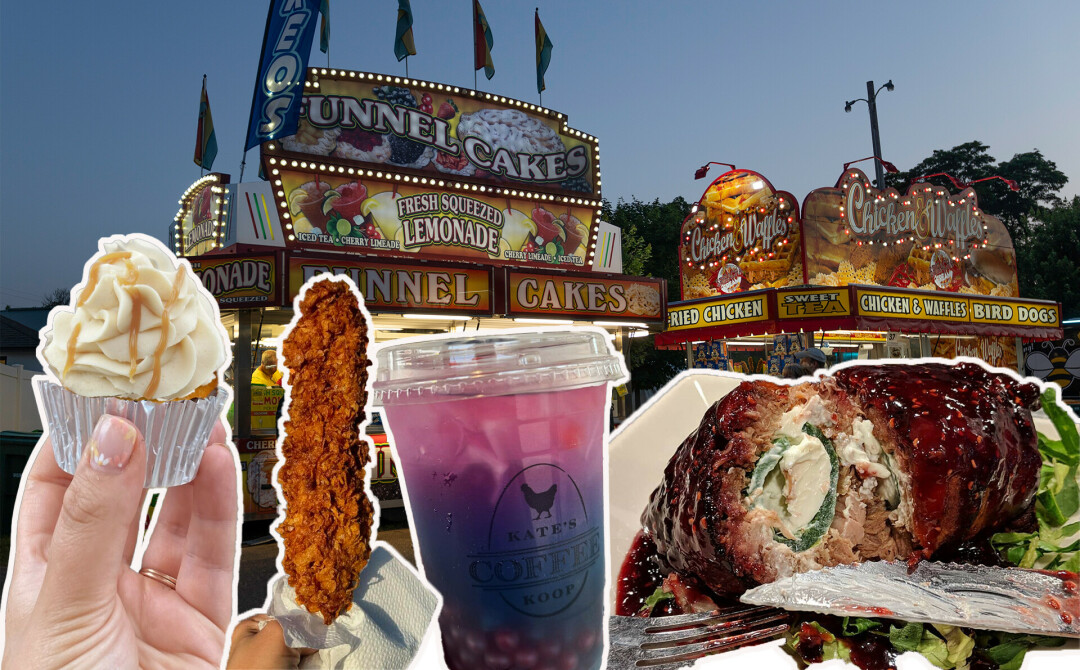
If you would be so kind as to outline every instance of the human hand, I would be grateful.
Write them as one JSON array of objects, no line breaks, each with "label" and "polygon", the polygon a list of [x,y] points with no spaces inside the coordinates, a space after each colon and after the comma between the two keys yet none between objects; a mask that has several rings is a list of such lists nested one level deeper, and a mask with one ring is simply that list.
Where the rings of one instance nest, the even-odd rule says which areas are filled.
[{"label": "human hand", "polygon": [[23,479],[15,540],[13,568],[5,595],[7,645],[3,657],[4,667],[218,667],[224,653],[225,631],[234,613],[238,484],[234,457],[224,445],[227,435],[223,425],[216,425],[194,481],[168,490],[159,503],[156,524],[142,556],[141,566],[176,578],[175,589],[131,568],[143,526],[143,486],[146,459],[144,439],[134,425],[122,418],[105,415],[99,421],[73,477],[57,466],[49,439],[43,442]]},{"label": "human hand", "polygon": [[258,614],[239,622],[233,632],[231,646],[226,667],[230,670],[258,669],[263,670],[292,669],[298,668],[302,658],[318,652],[313,649],[288,647],[285,641],[281,625],[272,616],[265,614]]}]

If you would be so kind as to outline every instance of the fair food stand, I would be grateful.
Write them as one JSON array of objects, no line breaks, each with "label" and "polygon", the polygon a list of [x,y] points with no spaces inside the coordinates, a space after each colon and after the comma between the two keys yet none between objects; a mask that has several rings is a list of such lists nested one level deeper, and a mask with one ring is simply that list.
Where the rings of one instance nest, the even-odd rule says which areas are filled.
[{"label": "fair food stand", "polygon": [[798,350],[812,345],[862,358],[971,355],[1007,368],[1022,369],[1022,343],[1062,337],[1060,304],[1019,298],[1016,259],[1010,236],[1001,221],[981,211],[972,188],[954,194],[932,184],[914,183],[905,196],[892,189],[877,191],[863,172],[848,168],[833,187],[811,191],[800,207],[792,194],[777,190],[764,176],[750,170],[732,170],[713,180],[683,225],[679,252],[682,301],[668,305],[668,328],[656,337],[659,346],[687,348],[688,367],[712,367],[778,374]]},{"label": "fair food stand", "polygon": [[[564,114],[530,103],[439,83],[361,72],[309,68],[297,134],[261,145],[261,169],[269,180],[231,184],[228,175],[207,174],[185,191],[171,233],[178,255],[186,256],[221,308],[223,321],[234,340],[234,380],[247,381],[262,349],[275,346],[292,315],[291,304],[305,280],[322,272],[349,275],[362,292],[373,319],[375,342],[429,333],[524,327],[530,324],[592,324],[608,328],[620,349],[626,339],[662,329],[666,317],[665,280],[621,275],[620,230],[601,220],[599,152],[596,138],[568,126]],[[269,482],[276,428],[274,391],[237,382],[234,425],[247,485],[245,518],[273,517],[275,502]],[[373,482],[390,484],[396,479],[388,452],[379,449]]]}]

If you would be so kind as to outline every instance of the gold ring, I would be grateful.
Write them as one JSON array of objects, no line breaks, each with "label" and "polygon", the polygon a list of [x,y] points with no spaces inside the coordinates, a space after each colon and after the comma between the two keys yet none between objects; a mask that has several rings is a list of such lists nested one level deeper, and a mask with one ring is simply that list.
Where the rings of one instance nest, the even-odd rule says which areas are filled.
[{"label": "gold ring", "polygon": [[143,575],[156,581],[174,590],[176,589],[176,578],[150,568],[144,567],[139,572]]}]

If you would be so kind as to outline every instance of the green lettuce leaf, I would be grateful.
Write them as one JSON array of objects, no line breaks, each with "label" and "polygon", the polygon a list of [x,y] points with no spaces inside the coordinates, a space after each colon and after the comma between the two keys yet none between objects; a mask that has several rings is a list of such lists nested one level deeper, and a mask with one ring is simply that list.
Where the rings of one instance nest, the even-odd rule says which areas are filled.
[{"label": "green lettuce leaf", "polygon": [[922,640],[923,630],[923,624],[914,622],[908,622],[901,629],[894,626],[890,626],[888,637],[893,647],[902,652],[911,651],[916,651]]},{"label": "green lettuce leaf", "polygon": [[958,627],[941,624],[932,625],[944,638],[947,649],[947,667],[952,668],[965,666],[975,647],[975,641],[973,637],[967,635]]},{"label": "green lettuce leaf", "polygon": [[674,598],[674,594],[668,591],[665,591],[662,587],[658,587],[646,600],[642,610],[649,612],[651,612],[656,605],[662,601]]},{"label": "green lettuce leaf", "polygon": [[849,637],[857,635],[868,630],[881,627],[882,623],[877,620],[859,617],[844,617],[842,623],[841,630],[843,636]]},{"label": "green lettuce leaf", "polygon": [[[823,641],[821,662],[838,658],[846,662],[850,661],[850,647],[841,641],[826,629],[816,622],[809,622],[802,624],[811,626],[821,634]],[[791,627],[785,639],[785,646],[791,654],[798,658],[805,664],[810,664],[810,660],[803,657],[798,650],[800,626]]]},{"label": "green lettuce leaf", "polygon": [[1077,466],[1080,462],[1080,433],[1078,433],[1077,426],[1066,411],[1059,407],[1056,403],[1058,393],[1056,389],[1051,388],[1046,390],[1042,395],[1040,400],[1043,409],[1054,425],[1057,430],[1064,453],[1059,457],[1055,455],[1055,460],[1059,460],[1071,466]]},{"label": "green lettuce leaf", "polygon": [[1068,570],[1074,572],[1080,572],[1080,552],[1076,552],[1071,555],[1072,556],[1059,565],[1059,569]]}]

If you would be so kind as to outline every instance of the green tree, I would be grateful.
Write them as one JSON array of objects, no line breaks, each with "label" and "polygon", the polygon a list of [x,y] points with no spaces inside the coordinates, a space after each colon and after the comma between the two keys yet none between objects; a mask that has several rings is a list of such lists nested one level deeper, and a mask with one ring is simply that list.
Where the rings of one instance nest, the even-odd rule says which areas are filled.
[{"label": "green tree", "polygon": [[630,201],[620,200],[615,206],[605,200],[602,218],[623,230],[623,250],[624,270],[628,274],[638,274],[631,271],[634,255],[641,255],[633,248],[628,248],[627,230],[631,230],[640,237],[649,250],[647,257],[643,257],[640,267],[642,275],[667,279],[669,300],[679,300],[678,259],[678,246],[682,223],[689,214],[691,206],[684,198],[678,197],[667,203],[662,203],[656,198],[650,204],[633,197]]},{"label": "green tree", "polygon": [[1041,209],[1032,219],[1029,240],[1017,250],[1018,256],[1020,291],[1022,296],[1057,301],[1061,303],[1063,320],[1080,316],[1080,196],[1074,196],[1071,201],[1062,203],[1054,207]]},{"label": "green tree", "polygon": [[[886,175],[886,184],[905,194],[912,182],[923,176],[943,172],[963,182],[968,183],[996,175],[1016,182],[1020,190],[1013,191],[1001,180],[986,181],[974,185],[980,209],[1002,220],[1018,248],[1025,242],[1030,232],[1030,217],[1039,207],[1052,207],[1062,203],[1058,193],[1069,179],[1038,150],[1017,154],[1007,161],[998,162],[989,152],[989,146],[978,141],[970,141],[946,150],[934,150],[931,155],[907,171]],[[956,188],[945,176],[935,176],[926,181],[955,192]]]},{"label": "green tree", "polygon": [[[689,214],[691,205],[680,196],[669,203],[661,203],[657,198],[649,204],[634,198],[629,201],[621,200],[615,205],[605,201],[602,218],[620,228],[623,235],[623,269],[626,274],[664,278],[667,282],[668,301],[680,299],[678,274],[678,243],[682,222]],[[631,373],[631,388],[636,391],[659,388],[685,368],[685,354],[681,351],[666,351],[655,349],[653,337],[631,338],[625,352],[628,367]]]}]

